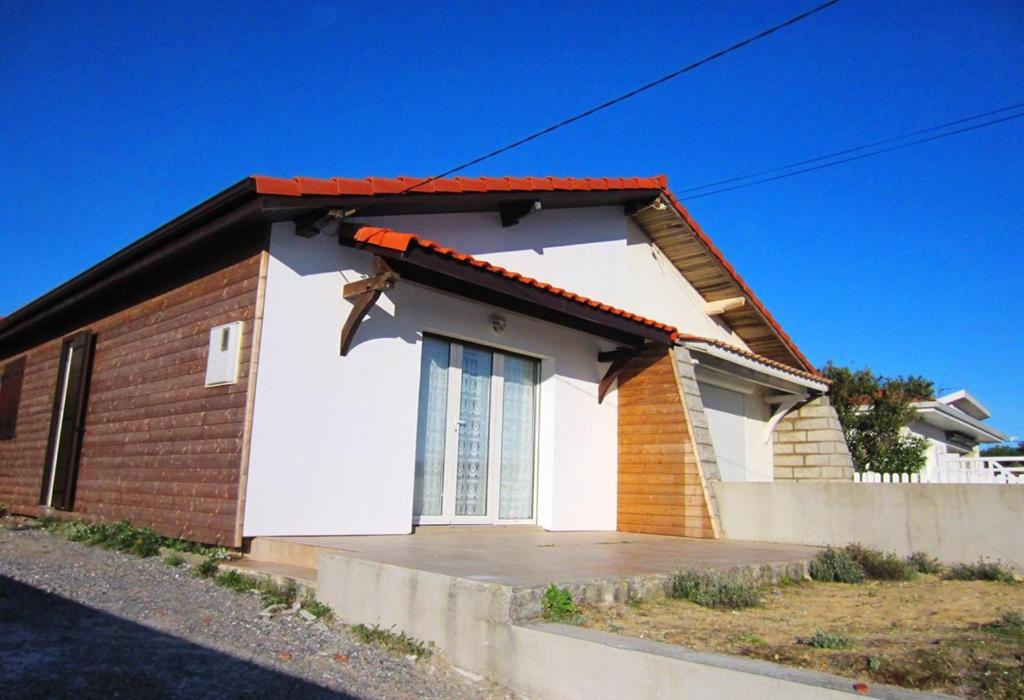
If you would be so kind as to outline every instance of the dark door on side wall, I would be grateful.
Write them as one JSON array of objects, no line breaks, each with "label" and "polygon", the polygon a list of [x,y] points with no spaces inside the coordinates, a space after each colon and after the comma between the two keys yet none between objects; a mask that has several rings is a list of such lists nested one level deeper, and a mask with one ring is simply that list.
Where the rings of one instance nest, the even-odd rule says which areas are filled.
[{"label": "dark door on side wall", "polygon": [[57,370],[56,384],[45,467],[43,475],[40,499],[41,505],[69,511],[73,505],[78,463],[85,418],[86,400],[92,358],[93,336],[89,331],[82,331],[64,340]]}]

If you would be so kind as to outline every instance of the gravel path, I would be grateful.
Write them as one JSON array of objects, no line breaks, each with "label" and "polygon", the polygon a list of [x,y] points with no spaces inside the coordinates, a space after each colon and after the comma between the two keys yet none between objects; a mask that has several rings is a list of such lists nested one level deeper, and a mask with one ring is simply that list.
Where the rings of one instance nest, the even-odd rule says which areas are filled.
[{"label": "gravel path", "polygon": [[13,519],[0,522],[0,693],[6,698],[184,698],[213,697],[392,698],[398,700],[417,698],[514,698],[510,692],[456,672],[437,656],[417,662],[356,641],[341,624],[309,624],[294,616],[261,618],[261,603],[255,595],[230,592],[154,559],[143,559],[68,542],[43,531],[20,528]]}]

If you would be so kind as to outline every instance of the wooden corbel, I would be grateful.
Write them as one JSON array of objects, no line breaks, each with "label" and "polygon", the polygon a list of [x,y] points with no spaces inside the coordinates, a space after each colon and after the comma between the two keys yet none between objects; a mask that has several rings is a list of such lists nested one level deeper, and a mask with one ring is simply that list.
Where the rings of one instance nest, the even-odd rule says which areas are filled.
[{"label": "wooden corbel", "polygon": [[603,351],[598,353],[598,362],[612,362],[599,384],[598,391],[598,403],[601,404],[611,386],[632,359],[638,355],[642,350],[633,348],[619,348],[612,351]]},{"label": "wooden corbel", "polygon": [[361,280],[346,284],[343,288],[342,297],[353,302],[352,309],[342,329],[340,343],[340,356],[346,356],[360,325],[369,311],[376,303],[382,292],[392,287],[399,276],[383,259],[378,256],[373,261],[375,275]]}]

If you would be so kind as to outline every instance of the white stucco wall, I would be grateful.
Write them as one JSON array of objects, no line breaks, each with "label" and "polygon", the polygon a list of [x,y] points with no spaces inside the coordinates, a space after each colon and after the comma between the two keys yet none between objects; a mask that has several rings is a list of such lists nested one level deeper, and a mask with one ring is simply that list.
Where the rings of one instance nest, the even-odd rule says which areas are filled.
[{"label": "white stucco wall", "polygon": [[[370,254],[340,246],[333,238],[297,238],[291,224],[276,224],[272,232],[245,511],[244,535],[400,534],[411,530],[421,333],[426,330],[542,358],[537,523],[549,529],[615,530],[616,513],[617,407],[614,391],[600,406],[595,398],[604,367],[596,361],[598,351],[613,346],[597,338],[507,312],[507,330],[498,336],[490,328],[492,308],[402,282],[384,295],[362,325],[347,357],[338,355],[340,330],[351,307],[341,296],[343,285],[370,273]],[[473,226],[458,228],[468,240],[454,241],[452,235],[435,237],[465,249]],[[562,263],[565,275],[584,267],[574,255],[574,264]],[[562,256],[556,247],[544,255]],[[418,217],[423,223],[440,217]],[[539,255],[530,248],[524,257]],[[432,236],[422,224],[417,230]]]},{"label": "white stucco wall", "polygon": [[539,211],[528,216],[512,227],[502,227],[497,212],[377,217],[367,217],[375,224],[420,235],[492,263],[676,327],[687,333],[714,337],[747,348],[743,340],[704,312],[704,301],[677,269],[624,214],[622,207],[593,207]]}]

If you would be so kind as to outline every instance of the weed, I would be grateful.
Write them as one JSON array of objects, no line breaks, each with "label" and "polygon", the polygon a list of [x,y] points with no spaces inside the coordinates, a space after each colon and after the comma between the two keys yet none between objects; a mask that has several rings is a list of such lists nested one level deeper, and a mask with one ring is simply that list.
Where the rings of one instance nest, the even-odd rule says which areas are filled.
[{"label": "weed", "polygon": [[312,593],[307,593],[302,602],[302,608],[318,619],[331,619],[333,615],[331,608],[327,605],[317,600]]},{"label": "weed", "polygon": [[401,631],[397,632],[393,628],[382,628],[378,623],[371,626],[358,624],[351,627],[350,631],[362,642],[379,646],[396,653],[415,656],[419,658],[429,657],[432,653],[431,645],[411,637]]},{"label": "weed", "polygon": [[44,515],[37,519],[36,522],[37,527],[44,530],[51,531],[55,531],[62,521],[57,516],[49,515]]},{"label": "weed", "polygon": [[1024,642],[1024,615],[1015,611],[1006,613],[998,620],[981,625],[982,629],[996,635],[1020,642]]},{"label": "weed", "polygon": [[633,609],[642,609],[645,603],[645,601],[641,598],[637,598],[635,599],[630,599],[627,603],[628,606]]},{"label": "weed", "polygon": [[581,618],[579,611],[572,598],[571,594],[567,589],[551,584],[544,592],[542,600],[542,617],[547,621],[579,624]]},{"label": "weed", "polygon": [[911,554],[907,559],[907,563],[917,571],[922,574],[940,574],[946,569],[945,565],[938,559],[929,555],[924,552],[919,551]]},{"label": "weed", "polygon": [[863,568],[844,551],[828,548],[824,551],[819,553],[811,563],[809,569],[809,573],[812,579],[823,582],[857,583],[864,581],[865,575]]},{"label": "weed", "polygon": [[752,633],[745,633],[736,637],[736,641],[748,646],[759,647],[767,647],[768,643],[764,638],[759,635]]},{"label": "weed", "polygon": [[173,567],[179,567],[185,564],[186,560],[181,555],[176,553],[172,553],[163,558],[163,562],[167,565]]},{"label": "weed", "polygon": [[761,605],[761,593],[757,587],[749,583],[725,576],[717,572],[681,571],[672,578],[670,596],[688,600],[704,607],[740,609]]},{"label": "weed", "polygon": [[257,587],[258,582],[255,577],[242,574],[235,570],[227,570],[222,572],[217,573],[214,579],[214,583],[220,587],[239,592],[247,592]]},{"label": "weed", "polygon": [[879,669],[873,669],[873,677],[880,682],[918,689],[942,687],[958,687],[963,680],[958,670],[957,658],[947,650],[942,648],[933,649],[917,649],[906,658],[888,658],[885,664],[879,664]]},{"label": "weed", "polygon": [[193,567],[193,574],[199,578],[209,578],[214,577],[217,573],[219,568],[217,562],[211,559],[206,559]]},{"label": "weed", "polygon": [[989,581],[1009,583],[1014,583],[1016,579],[1014,572],[1011,568],[999,561],[993,561],[982,558],[974,563],[959,563],[952,566],[945,572],[944,578],[951,580],[968,580]]},{"label": "weed", "polygon": [[8,507],[4,503],[0,503],[0,518],[6,517],[10,512]]},{"label": "weed", "polygon": [[260,597],[263,605],[268,606],[274,605],[291,606],[298,597],[298,588],[294,581],[289,581],[284,584],[277,583],[268,577],[245,574],[232,569],[218,573],[218,567],[214,559],[207,559],[200,566],[207,564],[212,564],[214,572],[209,575],[214,577],[214,583],[219,586],[237,592],[256,592]]},{"label": "weed", "polygon": [[845,553],[862,568],[868,578],[880,580],[911,580],[917,576],[917,570],[907,562],[891,552],[884,552],[866,547],[857,543],[853,543],[844,548]]},{"label": "weed", "polygon": [[798,639],[798,643],[818,649],[840,650],[851,649],[854,645],[854,641],[849,637],[839,634],[826,632],[819,629],[809,638]]}]

